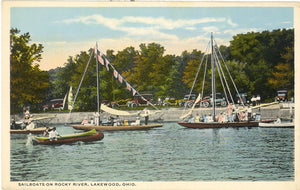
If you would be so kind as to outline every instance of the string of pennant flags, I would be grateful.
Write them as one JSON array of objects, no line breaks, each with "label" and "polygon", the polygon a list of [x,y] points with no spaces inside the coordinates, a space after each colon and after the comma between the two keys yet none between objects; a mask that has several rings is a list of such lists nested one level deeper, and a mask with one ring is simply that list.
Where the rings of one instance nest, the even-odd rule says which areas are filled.
[{"label": "string of pennant flags", "polygon": [[[94,49],[95,54],[97,59],[101,64],[102,65],[106,67],[107,71],[110,71],[110,67],[112,68],[113,72],[113,76],[122,84],[124,83],[126,85],[126,89],[129,91],[131,91],[133,96],[136,95],[137,91],[137,90],[133,88],[129,82],[127,82],[121,74],[115,68],[109,61],[104,54],[101,51],[100,52],[96,46]],[[148,102],[142,95],[141,97],[143,100]]]}]

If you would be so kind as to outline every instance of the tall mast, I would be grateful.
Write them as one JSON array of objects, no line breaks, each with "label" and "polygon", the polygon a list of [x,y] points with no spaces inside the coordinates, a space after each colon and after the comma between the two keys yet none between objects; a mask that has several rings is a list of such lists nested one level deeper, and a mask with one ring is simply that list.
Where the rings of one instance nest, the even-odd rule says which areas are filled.
[{"label": "tall mast", "polygon": [[216,94],[215,77],[215,71],[214,56],[213,37],[213,33],[211,33],[211,62],[212,76],[212,80],[211,78],[212,84],[212,98],[213,114],[213,119],[215,122],[216,108],[216,104],[215,106],[216,102],[215,103],[216,96],[215,98]]},{"label": "tall mast", "polygon": [[97,111],[100,116],[100,99],[99,84],[99,64],[97,59],[98,53],[98,45],[96,41],[96,64],[97,80]]}]

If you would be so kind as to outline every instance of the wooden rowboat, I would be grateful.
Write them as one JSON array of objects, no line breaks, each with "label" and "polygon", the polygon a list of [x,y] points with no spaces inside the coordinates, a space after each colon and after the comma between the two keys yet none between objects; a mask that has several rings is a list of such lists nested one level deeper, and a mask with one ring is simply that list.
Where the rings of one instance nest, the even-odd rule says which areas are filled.
[{"label": "wooden rowboat", "polygon": [[196,123],[182,122],[178,122],[179,125],[189,128],[196,128],[200,129],[209,128],[222,128],[235,127],[233,128],[242,127],[257,127],[259,126],[259,122],[253,121],[249,121],[251,122],[233,122],[221,123],[213,122],[209,123],[204,122]]},{"label": "wooden rowboat", "polygon": [[79,141],[85,142],[98,141],[103,139],[104,138],[104,134],[102,132],[98,132],[94,129],[91,130],[87,132],[81,133],[76,134],[64,135],[57,137],[57,140],[54,140],[50,141],[49,137],[40,137],[34,136],[32,140],[33,140],[33,144],[40,144],[49,145],[62,144],[73,143]]},{"label": "wooden rowboat", "polygon": [[154,128],[161,127],[164,125],[162,124],[150,124],[148,125],[131,125],[113,126],[104,126],[86,125],[73,125],[71,126],[75,129],[82,130],[88,130],[95,129],[99,131],[113,131],[130,130],[146,130]]},{"label": "wooden rowboat", "polygon": [[[23,129],[12,129],[11,128],[10,133],[15,134],[30,134],[28,133],[35,134],[41,134],[45,131],[46,127],[37,127],[39,128],[29,129],[31,130]],[[51,127],[50,128],[51,130]]]}]

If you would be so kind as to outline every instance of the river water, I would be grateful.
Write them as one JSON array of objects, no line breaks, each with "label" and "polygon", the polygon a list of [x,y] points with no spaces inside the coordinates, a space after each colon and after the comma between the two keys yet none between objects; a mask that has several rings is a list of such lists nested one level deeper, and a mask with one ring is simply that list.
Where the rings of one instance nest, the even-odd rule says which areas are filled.
[{"label": "river water", "polygon": [[[88,143],[79,142],[67,145],[48,146],[44,145],[26,145],[27,135],[11,134],[11,142],[10,181],[225,181],[285,181],[294,180],[294,129],[268,128],[250,128],[192,129],[184,128],[175,123],[165,123],[162,127],[144,131],[126,131],[104,132],[104,140]],[[56,125],[59,134],[70,134],[78,131],[69,126]]]}]

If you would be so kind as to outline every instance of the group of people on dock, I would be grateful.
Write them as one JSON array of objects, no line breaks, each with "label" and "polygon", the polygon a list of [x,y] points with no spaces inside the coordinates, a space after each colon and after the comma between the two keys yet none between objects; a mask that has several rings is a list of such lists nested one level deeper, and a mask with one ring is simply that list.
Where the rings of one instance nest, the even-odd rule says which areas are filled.
[{"label": "group of people on dock", "polygon": [[236,107],[234,107],[232,103],[229,103],[228,108],[227,106],[227,111],[221,112],[213,118],[213,116],[210,112],[208,115],[204,114],[205,115],[199,115],[199,113],[198,113],[194,116],[191,114],[188,120],[188,122],[192,123],[207,122],[216,122],[220,123],[235,122],[248,121],[257,120],[257,116],[254,112],[254,114],[252,114],[252,110],[251,106],[248,106],[248,109],[245,111],[238,111],[240,110]]}]

